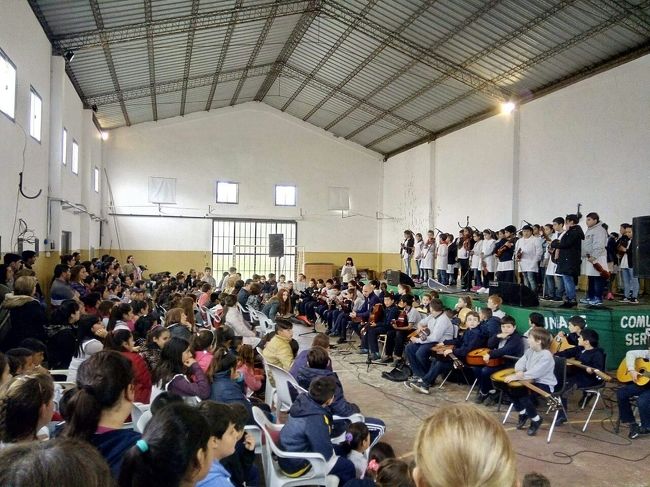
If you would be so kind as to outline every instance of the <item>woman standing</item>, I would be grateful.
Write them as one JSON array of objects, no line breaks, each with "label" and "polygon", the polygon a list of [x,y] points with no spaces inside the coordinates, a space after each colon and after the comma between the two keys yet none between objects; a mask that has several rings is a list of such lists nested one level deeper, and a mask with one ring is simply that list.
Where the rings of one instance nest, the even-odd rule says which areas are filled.
[{"label": "woman standing", "polygon": [[400,255],[404,263],[405,270],[404,272],[411,278],[411,262],[412,256],[414,252],[415,241],[413,232],[410,230],[404,230],[404,238],[401,244],[400,251]]},{"label": "woman standing", "polygon": [[357,270],[354,265],[352,257],[347,257],[346,262],[341,271],[341,279],[343,283],[347,285],[350,281],[356,278],[357,274]]}]

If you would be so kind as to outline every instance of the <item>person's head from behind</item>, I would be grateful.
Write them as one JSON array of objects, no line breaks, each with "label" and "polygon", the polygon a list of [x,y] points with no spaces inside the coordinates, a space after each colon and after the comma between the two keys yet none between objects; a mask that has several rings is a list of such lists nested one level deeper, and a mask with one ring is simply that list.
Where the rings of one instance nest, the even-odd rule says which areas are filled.
[{"label": "person's head from behind", "polygon": [[394,459],[396,456],[393,447],[389,444],[385,442],[378,442],[370,448],[368,455],[368,464],[366,476],[372,479],[376,478],[380,464],[387,459]]},{"label": "person's head from behind", "polygon": [[107,334],[104,343],[104,350],[113,350],[119,352],[133,352],[135,345],[132,333],[126,329],[121,329],[115,330]]},{"label": "person's head from behind", "polygon": [[517,485],[516,468],[516,457],[508,436],[504,429],[492,416],[472,405],[454,404],[438,410],[423,422],[417,435],[415,445],[415,468],[413,476],[417,487],[445,487],[452,486],[475,487],[513,487]]},{"label": "person's head from behind", "polygon": [[389,458],[380,463],[377,472],[375,479],[375,485],[378,487],[414,487],[412,476],[408,464],[402,460],[394,458]]},{"label": "person's head from behind", "polygon": [[47,349],[46,345],[41,341],[37,339],[33,338],[26,338],[20,343],[20,347],[27,349],[32,351],[32,363],[33,367],[38,367],[43,363]]},{"label": "person's head from behind", "polygon": [[76,388],[66,405],[64,417],[66,421],[64,432],[65,436],[88,440],[96,431],[102,417],[106,415],[126,419],[131,411],[134,398],[133,373],[131,362],[120,353],[113,351],[101,351],[87,358],[80,366],[77,373]]},{"label": "person's head from behind", "polygon": [[126,322],[134,319],[133,309],[131,305],[126,303],[123,303],[116,306],[112,309],[107,328],[108,331],[112,331],[115,327],[117,323],[121,321]]},{"label": "person's head from behind", "polygon": [[13,376],[30,373],[33,369],[33,352],[29,349],[20,347],[7,350],[6,355],[8,362],[10,375]]},{"label": "person's head from behind", "polygon": [[133,487],[160,485],[172,486],[193,485],[207,475],[212,459],[209,447],[210,429],[204,417],[198,409],[182,403],[168,405],[155,414],[146,426],[141,439],[125,454],[120,474],[119,485]]},{"label": "person's head from behind", "polygon": [[209,330],[200,330],[197,334],[193,336],[192,341],[191,348],[194,353],[204,351],[209,352],[213,352],[216,345],[215,340],[214,334]]},{"label": "person's head from behind", "polygon": [[354,422],[349,425],[346,434],[346,442],[350,449],[360,452],[364,452],[369,448],[371,440],[369,430],[365,423],[361,422]]},{"label": "person's head from behind", "polygon": [[529,314],[529,323],[531,327],[538,327],[545,328],[544,317],[541,313],[536,312],[533,312]]},{"label": "person's head from behind", "polygon": [[307,361],[310,368],[317,369],[326,369],[330,361],[329,355],[325,349],[319,346],[316,346],[311,348],[308,352],[307,357]]},{"label": "person's head from behind", "polygon": [[492,318],[493,314],[491,309],[486,307],[484,307],[480,309],[479,314],[482,322],[489,319]]},{"label": "person's head from behind", "polygon": [[165,407],[170,404],[181,403],[184,401],[182,396],[168,392],[169,391],[163,391],[157,395],[155,399],[151,402],[150,409],[152,415],[156,414]]},{"label": "person's head from behind", "polygon": [[29,276],[23,276],[17,278],[14,283],[14,287],[13,291],[14,295],[19,296],[33,296],[35,292],[36,286],[36,278]]},{"label": "person's head from behind", "polygon": [[14,377],[0,389],[0,440],[4,443],[11,443],[25,441],[31,441],[36,439],[36,432],[51,420],[54,409],[54,386],[51,376],[44,374],[33,374],[31,375],[21,375]]},{"label": "person's head from behind", "polygon": [[0,485],[6,485],[14,487],[47,487],[54,486],[77,487],[114,487],[114,481],[110,473],[108,465],[97,449],[85,442],[74,439],[58,439],[45,442],[32,442],[14,446],[3,450],[0,454]]},{"label": "person's head from behind", "polygon": [[236,414],[229,405],[212,401],[202,401],[198,407],[199,412],[203,415],[207,422],[210,433],[209,447],[213,455],[213,460],[219,460],[228,456],[232,455],[235,451],[236,444],[240,437],[236,422]]},{"label": "person's head from behind", "polygon": [[329,338],[326,334],[322,333],[317,333],[314,337],[312,341],[312,347],[317,347],[315,346],[321,347],[326,350],[329,349]]},{"label": "person's head from behind", "polygon": [[530,472],[532,473],[527,473],[524,477],[522,481],[521,487],[551,487],[551,484],[548,478],[545,476],[536,472]]},{"label": "person's head from behind", "polygon": [[70,300],[64,300],[61,304],[52,314],[52,324],[60,326],[68,326],[74,324],[80,319],[81,313],[80,307],[76,300],[68,299]]},{"label": "person's head from behind", "polygon": [[235,335],[234,331],[231,327],[227,326],[222,326],[216,329],[216,342],[217,346],[222,346],[228,348],[230,347],[235,339]]},{"label": "person's head from behind", "polygon": [[487,306],[493,311],[498,310],[503,302],[502,298],[498,295],[494,294],[496,295],[490,295],[487,302]]},{"label": "person's head from behind", "polygon": [[239,372],[236,371],[237,363],[237,356],[224,347],[220,347],[215,350],[211,363],[208,368],[207,373],[210,378],[217,374],[228,372],[231,379],[239,379]]},{"label": "person's head from behind", "polygon": [[333,402],[336,385],[334,377],[330,376],[323,377],[318,377],[312,380],[310,384],[308,393],[312,400],[323,406],[328,406]]},{"label": "person's head from behind", "polygon": [[239,348],[238,353],[238,363],[247,365],[254,368],[254,357],[255,359],[254,351],[251,345],[246,344],[242,344]]}]

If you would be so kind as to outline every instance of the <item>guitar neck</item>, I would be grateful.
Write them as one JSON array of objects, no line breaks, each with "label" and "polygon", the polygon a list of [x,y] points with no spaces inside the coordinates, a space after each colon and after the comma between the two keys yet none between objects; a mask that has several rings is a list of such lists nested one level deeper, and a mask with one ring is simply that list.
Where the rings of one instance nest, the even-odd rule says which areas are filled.
[{"label": "guitar neck", "polygon": [[584,370],[591,368],[597,376],[606,381],[611,381],[612,377],[605,373],[599,370],[592,367],[589,367],[574,359],[567,359],[567,364],[573,365],[578,367]]},{"label": "guitar neck", "polygon": [[518,380],[521,384],[545,398],[548,398],[552,396],[550,393],[542,389],[535,385],[531,382],[527,380]]}]

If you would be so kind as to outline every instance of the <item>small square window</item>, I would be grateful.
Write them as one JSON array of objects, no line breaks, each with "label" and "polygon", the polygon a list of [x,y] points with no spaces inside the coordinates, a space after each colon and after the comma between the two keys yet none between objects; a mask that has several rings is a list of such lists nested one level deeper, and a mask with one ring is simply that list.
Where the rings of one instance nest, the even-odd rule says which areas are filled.
[{"label": "small square window", "polygon": [[93,188],[95,192],[99,193],[100,185],[100,170],[96,167],[94,168],[93,177]]},{"label": "small square window", "polygon": [[276,185],[275,188],[275,206],[296,206],[296,186]]},{"label": "small square window", "polygon": [[238,204],[238,183],[233,182],[217,181],[217,193],[216,202],[219,203]]},{"label": "small square window", "polygon": [[68,136],[67,129],[64,128],[62,134],[62,151],[61,156],[62,164],[65,165],[67,164],[67,140]]},{"label": "small square window", "polygon": [[3,51],[0,50],[0,110],[13,120],[15,116],[16,88],[16,68]]},{"label": "small square window", "polygon": [[41,140],[42,118],[42,99],[32,87],[30,90],[30,135],[36,140],[40,142]]},{"label": "small square window", "polygon": [[79,147],[76,141],[73,140],[72,145],[72,162],[71,167],[72,171],[74,174],[78,175],[79,171]]}]

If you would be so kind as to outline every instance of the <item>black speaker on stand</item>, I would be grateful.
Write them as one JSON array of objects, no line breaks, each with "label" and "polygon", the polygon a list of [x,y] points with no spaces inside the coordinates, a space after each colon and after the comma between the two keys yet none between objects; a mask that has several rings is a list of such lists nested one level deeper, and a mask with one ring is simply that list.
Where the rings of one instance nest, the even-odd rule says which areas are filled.
[{"label": "black speaker on stand", "polygon": [[269,257],[284,257],[284,234],[269,234]]},{"label": "black speaker on stand", "polygon": [[633,245],[632,249],[633,253],[633,273],[635,277],[644,278],[650,278],[650,216],[633,217]]}]

